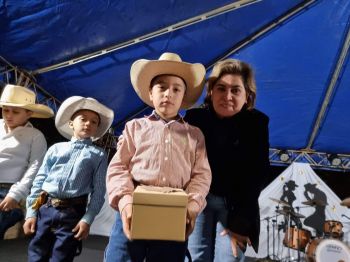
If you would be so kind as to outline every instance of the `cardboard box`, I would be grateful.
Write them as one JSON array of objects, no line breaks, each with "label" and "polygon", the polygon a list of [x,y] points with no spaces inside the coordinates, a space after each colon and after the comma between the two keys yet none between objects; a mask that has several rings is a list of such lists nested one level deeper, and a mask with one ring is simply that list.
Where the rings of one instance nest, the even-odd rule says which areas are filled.
[{"label": "cardboard box", "polygon": [[131,225],[131,239],[156,240],[185,241],[186,219],[188,196],[182,189],[177,189],[166,187],[138,186],[133,193],[133,211]]}]

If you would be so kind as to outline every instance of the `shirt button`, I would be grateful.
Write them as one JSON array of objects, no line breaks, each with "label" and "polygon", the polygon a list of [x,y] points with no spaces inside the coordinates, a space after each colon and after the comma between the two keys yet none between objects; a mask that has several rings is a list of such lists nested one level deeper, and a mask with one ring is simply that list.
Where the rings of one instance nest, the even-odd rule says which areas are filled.
[{"label": "shirt button", "polygon": [[162,181],[165,182],[166,180],[165,176],[164,178],[163,176]]},{"label": "shirt button", "polygon": [[167,139],[166,138],[165,143],[168,143],[170,141]]},{"label": "shirt button", "polygon": [[165,157],[164,160],[167,161],[168,159],[168,157]]}]

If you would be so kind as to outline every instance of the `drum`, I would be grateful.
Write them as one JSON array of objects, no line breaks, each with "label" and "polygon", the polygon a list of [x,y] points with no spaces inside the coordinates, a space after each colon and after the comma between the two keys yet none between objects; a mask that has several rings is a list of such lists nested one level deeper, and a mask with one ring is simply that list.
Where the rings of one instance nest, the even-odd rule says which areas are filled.
[{"label": "drum", "polygon": [[306,248],[306,260],[309,262],[331,262],[335,261],[336,262],[341,261],[346,262],[350,262],[350,251],[348,247],[344,243],[339,240],[335,239],[324,239],[316,238],[309,243]]},{"label": "drum", "polygon": [[324,222],[323,229],[323,230],[326,236],[330,236],[334,238],[341,238],[343,234],[342,229],[343,228],[343,224],[339,221],[333,220],[327,220]]},{"label": "drum", "polygon": [[311,238],[311,232],[307,230],[303,229],[299,229],[296,227],[291,227],[286,231],[285,236],[283,242],[284,245],[290,248],[303,251]]}]

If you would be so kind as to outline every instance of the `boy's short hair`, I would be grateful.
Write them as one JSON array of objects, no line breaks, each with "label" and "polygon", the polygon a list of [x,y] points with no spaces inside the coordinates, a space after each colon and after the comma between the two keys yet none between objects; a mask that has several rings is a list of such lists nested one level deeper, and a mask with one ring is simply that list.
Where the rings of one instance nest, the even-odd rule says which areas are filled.
[{"label": "boy's short hair", "polygon": [[204,66],[199,63],[192,64],[184,62],[181,60],[180,56],[174,53],[163,53],[158,60],[153,60],[141,59],[134,62],[130,71],[131,82],[136,92],[142,101],[153,108],[153,106],[151,99],[150,101],[149,92],[152,80],[157,76],[162,75],[174,75],[183,79],[186,85],[186,90],[181,107],[183,109],[191,107],[198,99],[202,93],[204,84],[205,70]]},{"label": "boy's short hair", "polygon": [[96,112],[92,110],[86,109],[81,109],[77,111],[73,113],[73,114],[70,119],[72,121],[74,120],[76,116],[78,116],[81,111],[89,111],[95,113],[98,117],[99,121],[98,125],[100,124],[101,120],[100,115]]},{"label": "boy's short hair", "polygon": [[154,81],[160,77],[165,76],[174,76],[179,78],[183,81],[185,86],[185,90],[187,89],[187,85],[184,79],[181,77],[174,74],[161,74],[163,75],[158,75],[153,78],[150,83],[149,90],[153,90],[152,89],[155,84]]},{"label": "boy's short hair", "polygon": [[107,131],[110,127],[113,121],[114,117],[114,112],[109,108],[105,106],[93,98],[87,98],[79,96],[73,96],[66,99],[61,105],[56,115],[55,123],[56,127],[60,134],[69,140],[73,135],[73,130],[69,126],[69,122],[73,116],[75,114],[79,111],[84,110],[89,110],[95,112],[99,116],[100,122],[95,136],[90,138],[93,140],[96,140],[103,136]]}]

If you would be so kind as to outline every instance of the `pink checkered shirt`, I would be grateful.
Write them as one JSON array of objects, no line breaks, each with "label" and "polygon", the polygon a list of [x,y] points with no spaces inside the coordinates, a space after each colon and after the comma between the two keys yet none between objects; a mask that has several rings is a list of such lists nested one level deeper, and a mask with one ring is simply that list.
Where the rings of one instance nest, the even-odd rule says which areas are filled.
[{"label": "pink checkered shirt", "polygon": [[198,214],[205,207],[206,203],[205,198],[208,193],[211,181],[211,172],[206,153],[204,137],[201,131],[196,127],[192,126],[187,123],[180,117],[176,120],[166,122],[153,113],[152,115],[142,118],[129,121],[126,125],[116,153],[110,163],[107,172],[107,190],[109,197],[109,202],[112,207],[118,210],[122,211],[126,205],[132,203],[132,194],[136,184],[159,186],[164,186],[184,189],[189,195],[188,209]]}]

